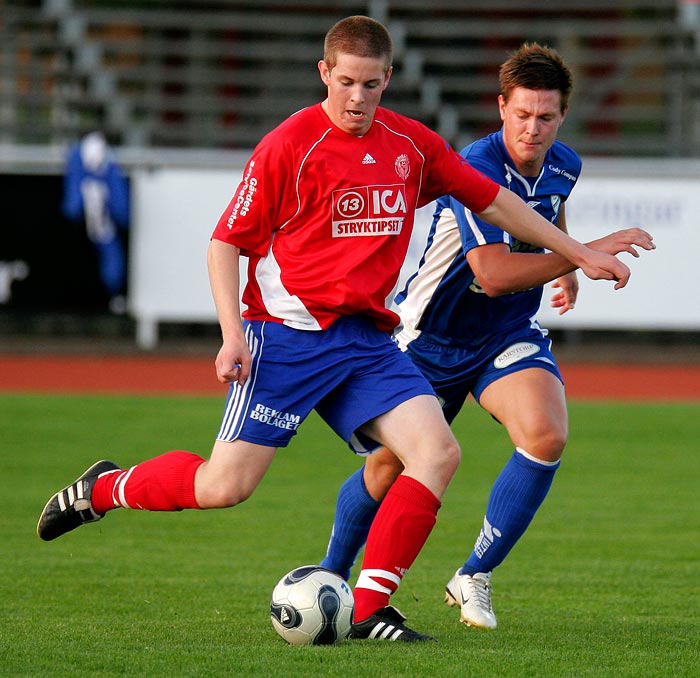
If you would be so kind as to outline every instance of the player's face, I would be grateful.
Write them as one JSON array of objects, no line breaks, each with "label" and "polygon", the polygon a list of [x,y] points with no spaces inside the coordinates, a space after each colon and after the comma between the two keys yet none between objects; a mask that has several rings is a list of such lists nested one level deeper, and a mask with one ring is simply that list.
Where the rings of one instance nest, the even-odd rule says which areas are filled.
[{"label": "player's face", "polygon": [[336,126],[349,134],[361,136],[367,133],[371,126],[383,92],[387,87],[392,71],[385,72],[385,62],[380,59],[370,58],[340,53],[336,64],[331,71],[325,61],[320,61],[318,65],[321,78],[328,90],[328,97],[323,103],[324,110]]},{"label": "player's face", "polygon": [[536,176],[542,168],[545,154],[555,141],[559,129],[565,117],[566,111],[561,112],[561,93],[557,90],[532,90],[517,86],[511,93],[507,101],[499,95],[499,110],[503,125],[503,135],[506,148],[514,162],[519,173],[525,176]]}]

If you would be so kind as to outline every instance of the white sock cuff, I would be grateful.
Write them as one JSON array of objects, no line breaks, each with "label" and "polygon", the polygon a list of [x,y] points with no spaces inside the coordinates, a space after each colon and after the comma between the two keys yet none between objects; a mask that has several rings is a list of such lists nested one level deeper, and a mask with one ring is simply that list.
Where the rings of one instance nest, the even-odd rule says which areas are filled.
[{"label": "white sock cuff", "polygon": [[519,447],[515,447],[515,451],[517,452],[532,462],[547,467],[557,467],[560,463],[560,459],[552,462],[542,460],[537,458],[533,456],[523,449]]}]

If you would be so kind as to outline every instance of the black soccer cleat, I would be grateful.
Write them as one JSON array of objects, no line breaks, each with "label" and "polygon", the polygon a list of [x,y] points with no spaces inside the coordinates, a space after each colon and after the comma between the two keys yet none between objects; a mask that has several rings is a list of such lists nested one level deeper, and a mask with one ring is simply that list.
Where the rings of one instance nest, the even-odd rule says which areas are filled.
[{"label": "black soccer cleat", "polygon": [[53,496],[46,504],[39,519],[37,527],[37,533],[40,538],[46,541],[50,541],[76,528],[85,523],[98,521],[104,516],[92,510],[91,499],[92,490],[99,475],[103,473],[121,469],[113,461],[100,460],[88,469],[74,482]]},{"label": "black soccer cleat", "polygon": [[414,642],[432,641],[437,642],[435,638],[415,631],[404,625],[406,618],[399,610],[392,606],[388,606],[378,610],[365,620],[352,624],[348,639],[376,639],[393,641]]}]

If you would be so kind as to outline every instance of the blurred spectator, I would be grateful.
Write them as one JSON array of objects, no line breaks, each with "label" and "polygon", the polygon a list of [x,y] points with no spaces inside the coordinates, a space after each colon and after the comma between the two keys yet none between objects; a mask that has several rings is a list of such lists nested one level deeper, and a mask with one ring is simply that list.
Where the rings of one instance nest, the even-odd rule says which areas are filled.
[{"label": "blurred spectator", "polygon": [[129,194],[127,180],[103,134],[96,131],[88,134],[69,148],[65,169],[62,211],[65,217],[74,222],[84,224],[88,238],[97,250],[100,278],[110,298],[110,311],[117,313],[125,313],[126,261],[125,252],[118,229],[128,230],[129,220]]}]

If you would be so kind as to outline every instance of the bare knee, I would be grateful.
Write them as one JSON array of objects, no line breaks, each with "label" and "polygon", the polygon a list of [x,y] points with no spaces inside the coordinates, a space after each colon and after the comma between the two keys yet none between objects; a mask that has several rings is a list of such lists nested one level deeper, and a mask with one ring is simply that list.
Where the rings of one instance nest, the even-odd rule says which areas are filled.
[{"label": "bare knee", "polygon": [[225,484],[218,484],[215,486],[210,486],[198,488],[196,496],[197,502],[201,508],[224,508],[236,506],[250,497],[253,490],[247,491],[246,489],[235,486],[228,486]]},{"label": "bare knee", "polygon": [[565,424],[553,425],[550,423],[537,427],[532,427],[522,438],[522,442],[515,443],[524,449],[530,454],[540,460],[550,462],[554,462],[560,459],[562,455],[568,439],[568,428]]},{"label": "bare knee", "polygon": [[202,509],[215,508],[224,508],[236,506],[250,497],[258,482],[246,482],[245,476],[213,473],[207,468],[207,464],[202,464],[195,478],[195,496],[198,504]]},{"label": "bare knee", "polygon": [[391,452],[387,448],[382,448],[368,457],[363,474],[363,477],[367,491],[375,501],[382,501],[393,483],[404,469],[403,463]]},{"label": "bare knee", "polygon": [[449,475],[448,482],[456,472],[461,460],[461,449],[456,439],[454,439],[446,445],[444,452],[444,459],[443,463],[444,467],[444,472]]},{"label": "bare knee", "polygon": [[237,440],[232,442],[216,441],[210,459],[200,465],[195,476],[195,496],[198,503],[202,508],[222,508],[235,506],[250,497],[269,467],[275,455],[275,448],[262,446]]},{"label": "bare knee", "polygon": [[[452,436],[442,444],[437,451],[434,447],[421,454],[417,453],[410,458],[410,474],[423,479],[428,486],[439,495],[445,489],[459,466],[461,455],[461,451],[457,441]],[[383,500],[395,480],[404,470],[404,464],[396,455],[385,448],[371,455],[366,462],[363,477],[367,489],[371,497],[377,501]]]},{"label": "bare knee", "polygon": [[442,442],[438,448],[434,447],[423,454],[416,457],[411,466],[409,474],[419,479],[440,498],[452,479],[459,465],[461,457],[460,446],[454,437],[450,437]]}]

